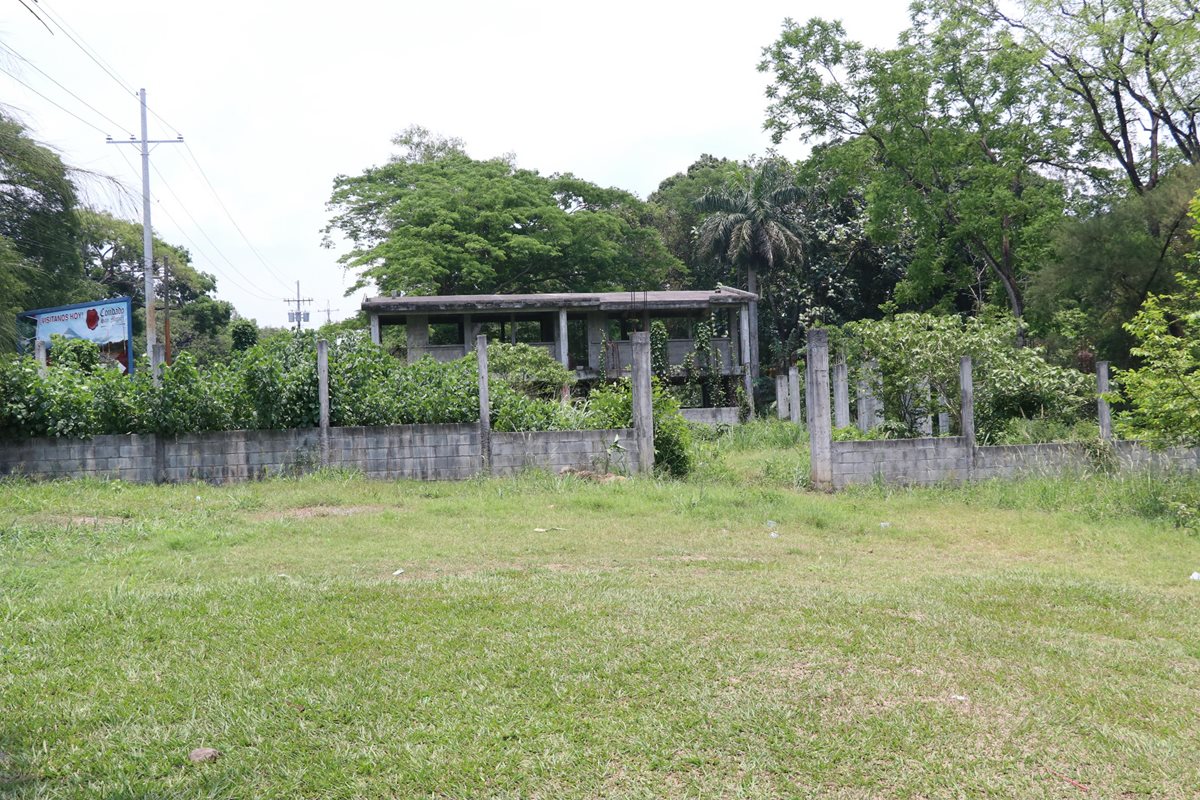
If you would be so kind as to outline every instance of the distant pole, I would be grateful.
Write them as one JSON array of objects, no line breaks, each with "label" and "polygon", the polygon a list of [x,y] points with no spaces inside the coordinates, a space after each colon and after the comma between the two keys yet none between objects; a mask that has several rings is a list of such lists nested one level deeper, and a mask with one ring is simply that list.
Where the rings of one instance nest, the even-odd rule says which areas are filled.
[{"label": "distant pole", "polygon": [[633,422],[638,449],[638,472],[649,475],[654,469],[654,443],[652,393],[650,333],[645,331],[632,333],[632,382]]},{"label": "distant pole", "polygon": [[327,318],[327,324],[331,324],[332,320],[331,316],[333,312],[340,311],[340,309],[334,309],[330,308],[330,304],[328,300],[324,309],[318,309],[318,311],[325,313]]},{"label": "distant pole", "polygon": [[178,135],[176,139],[152,140],[148,139],[146,92],[143,88],[138,91],[140,107],[140,140],[131,137],[128,141],[118,141],[108,137],[106,141],[110,144],[131,144],[140,145],[142,174],[143,236],[143,259],[145,290],[146,333],[147,353],[152,355],[152,346],[158,342],[155,308],[155,284],[153,270],[153,231],[151,221],[151,201],[149,171],[150,144],[183,143],[183,137]]},{"label": "distant pole", "polygon": [[809,401],[810,473],[812,485],[817,489],[830,490],[834,488],[832,469],[832,434],[830,400],[830,376],[828,342],[828,332],[824,329],[810,329],[807,336],[808,396]]},{"label": "distant pole", "polygon": [[1113,438],[1112,429],[1112,420],[1110,407],[1104,396],[1110,391],[1109,380],[1109,361],[1100,361],[1096,363],[1098,397],[1097,395],[1098,416],[1101,438],[1109,442]]},{"label": "distant pole", "polygon": [[38,365],[38,371],[40,376],[45,377],[47,373],[48,360],[47,347],[46,342],[40,339],[35,339],[34,346],[35,359]]},{"label": "distant pole", "polygon": [[799,371],[797,365],[793,363],[789,368],[787,382],[789,398],[789,413],[791,421],[796,424],[800,424],[801,407],[799,375]]},{"label": "distant pole", "polygon": [[329,453],[330,401],[328,359],[328,341],[320,338],[317,342],[317,360],[320,440],[323,465],[328,465]]},{"label": "distant pole", "polygon": [[961,356],[960,361],[960,388],[961,422],[960,429],[961,435],[972,454],[972,464],[976,445],[974,418],[973,369],[971,356]]},{"label": "distant pole", "polygon": [[845,353],[839,353],[836,357],[833,365],[834,423],[835,427],[844,428],[850,426],[849,385],[849,376],[847,359]]},{"label": "distant pole", "polygon": [[491,471],[490,410],[488,352],[488,340],[486,334],[479,334],[476,339],[475,347],[477,356],[478,372],[479,418],[479,434],[481,465],[482,472],[488,475]]},{"label": "distant pole", "polygon": [[302,316],[301,308],[303,303],[313,303],[313,298],[302,298],[300,291],[300,283],[297,279],[296,284],[296,299],[284,298],[284,302],[290,304],[295,304],[296,308],[294,319],[297,333],[301,330]]}]

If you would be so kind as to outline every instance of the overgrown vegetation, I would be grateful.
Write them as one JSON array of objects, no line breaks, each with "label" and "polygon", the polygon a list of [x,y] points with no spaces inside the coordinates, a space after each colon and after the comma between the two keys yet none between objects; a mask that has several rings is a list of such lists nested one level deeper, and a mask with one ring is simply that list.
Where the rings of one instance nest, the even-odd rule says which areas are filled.
[{"label": "overgrown vegetation", "polygon": [[[866,379],[876,397],[884,399],[885,417],[914,432],[919,418],[948,412],[956,429],[961,418],[959,376],[961,355],[972,357],[976,434],[982,442],[1000,441],[1016,420],[1043,420],[1063,428],[1076,424],[1094,400],[1095,379],[1077,370],[1051,364],[1037,346],[1018,346],[1018,320],[1008,315],[992,314],[966,318],[925,314],[898,314],[887,318],[849,323],[836,333],[832,346],[848,354],[852,367],[851,386]],[[877,372],[866,367],[872,362],[878,366]]]},{"label": "overgrown vegetation", "polygon": [[[199,367],[190,353],[182,353],[172,365],[164,367],[159,386],[151,380],[148,365],[141,365],[132,378],[99,365],[96,345],[80,340],[55,342],[60,354],[42,377],[35,361],[30,357],[0,360],[0,438],[17,439],[40,436],[84,437],[112,433],[152,433],[170,435],[203,431],[243,429],[281,429],[315,427],[319,421],[315,332],[279,334],[247,348],[228,362]],[[333,426],[352,426],[476,422],[479,418],[478,368],[475,355],[442,364],[428,357],[409,365],[392,358],[359,330],[335,335],[329,347],[330,421]],[[489,388],[494,430],[523,431],[622,428],[632,425],[632,391],[628,380],[599,388],[588,397],[574,400],[569,393],[575,376],[541,349],[522,344],[489,344]],[[658,381],[653,394],[657,462],[667,475],[682,476],[689,470],[689,432],[677,402]]]}]

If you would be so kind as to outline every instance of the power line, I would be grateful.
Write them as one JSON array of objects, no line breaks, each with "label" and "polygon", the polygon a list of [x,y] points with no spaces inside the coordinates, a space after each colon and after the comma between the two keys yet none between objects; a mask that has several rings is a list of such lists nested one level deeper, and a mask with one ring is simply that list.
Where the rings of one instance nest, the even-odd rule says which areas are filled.
[{"label": "power line", "polygon": [[[243,284],[231,275],[222,270],[218,263],[186,233],[186,229],[158,199],[153,200],[175,225],[181,236],[185,238],[195,251],[207,260],[215,271],[216,270],[235,287],[260,300],[275,300],[273,297],[253,287],[253,283],[239,273],[229,260],[214,244],[213,246],[230,265],[230,269],[246,280],[249,286]],[[164,185],[192,220],[197,230],[203,234],[205,238],[211,240],[188,211],[168,184],[163,180]],[[132,173],[136,175],[137,171],[122,150],[117,151]],[[162,179],[161,172],[158,177]]]},{"label": "power line", "polygon": [[83,37],[66,22],[57,18],[59,15],[53,9],[49,8],[44,0],[40,0],[39,5],[46,15],[73,44],[99,67],[123,89],[131,94],[138,94],[131,87],[129,83],[117,75],[114,68],[110,68],[89,46],[85,47],[80,41]]},{"label": "power line", "polygon": [[288,286],[287,282],[274,271],[248,238],[221,198],[212,182],[203,169],[189,145],[185,141],[185,150],[191,158],[193,163],[220,206],[248,247],[272,276],[283,285]]},{"label": "power line", "polygon": [[79,102],[114,126],[116,130],[122,130],[124,126],[93,106],[36,65],[7,44],[0,42],[0,46],[24,62]]},{"label": "power line", "polygon": [[[217,253],[229,266],[232,270],[249,283],[249,279],[239,271],[232,261],[224,253],[196,219],[156,166],[151,166],[159,180],[179,205],[184,214],[191,220],[197,230],[209,243]],[[255,291],[260,294],[259,299],[267,300],[272,298],[259,290]],[[160,201],[159,206],[163,207]]]},{"label": "power line", "polygon": [[0,66],[0,71],[7,75],[15,81],[47,102],[103,135],[110,136],[109,132],[104,130],[63,106],[39,91],[12,73]]},{"label": "power line", "polygon": [[[125,91],[131,94],[137,94],[129,82],[119,75],[113,67],[99,55],[99,51],[83,40],[83,36],[77,31],[59,14],[48,7],[44,0],[40,0],[39,5],[46,15],[71,42]],[[178,136],[182,135],[178,129],[153,109],[147,106],[147,111],[174,132]]]}]

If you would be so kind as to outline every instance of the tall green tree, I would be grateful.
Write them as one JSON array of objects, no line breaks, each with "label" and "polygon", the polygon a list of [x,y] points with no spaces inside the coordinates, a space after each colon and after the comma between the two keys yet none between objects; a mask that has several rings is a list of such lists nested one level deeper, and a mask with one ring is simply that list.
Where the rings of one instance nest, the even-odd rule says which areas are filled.
[{"label": "tall green tree", "polygon": [[682,269],[651,223],[653,209],[629,193],[605,189],[569,175],[542,176],[535,171],[517,168],[511,158],[471,159],[454,140],[434,139],[420,129],[410,129],[395,140],[405,150],[387,164],[367,169],[362,175],[336,177],[328,209],[334,214],[325,231],[325,245],[335,247],[335,233],[351,245],[338,262],[358,276],[351,293],[373,283],[383,292],[402,291],[417,294],[580,291],[603,289],[645,289],[658,287],[670,272]]},{"label": "tall green tree", "polygon": [[719,283],[735,283],[736,278],[726,260],[700,249],[697,233],[707,213],[699,207],[699,200],[707,193],[719,191],[736,181],[743,167],[736,161],[704,154],[684,171],[663,180],[647,200],[660,209],[656,224],[668,249],[686,268],[686,274],[668,278],[678,285],[710,290]]},{"label": "tall green tree", "polygon": [[1189,0],[1028,0],[1005,5],[991,0],[965,0],[975,12],[1013,33],[1010,46],[1030,57],[1051,80],[1054,91],[1043,94],[1042,105],[1053,106],[1061,125],[1079,135],[1077,157],[1068,165],[1103,185],[1123,181],[1138,195],[1153,190],[1172,168],[1182,163],[1200,164],[1200,72],[1195,55],[1200,49],[1200,6]]},{"label": "tall green tree", "polygon": [[14,313],[26,308],[56,304],[71,299],[81,277],[81,263],[78,245],[79,223],[75,212],[76,192],[69,171],[58,154],[34,140],[22,124],[0,112],[0,349],[11,350],[15,343]]},{"label": "tall green tree", "polygon": [[788,20],[778,41],[767,49],[759,69],[772,73],[768,126],[777,140],[794,131],[807,141],[841,143],[861,139],[871,142],[878,165],[869,194],[876,225],[903,220],[916,234],[914,257],[896,299],[913,307],[947,306],[964,292],[976,292],[978,302],[992,302],[997,288],[1000,300],[1019,318],[1025,311],[1024,280],[1049,257],[1048,234],[1061,215],[1064,191],[1047,165],[1063,160],[1073,147],[1070,134],[1051,125],[1052,110],[1036,103],[1046,79],[1034,70],[1032,55],[1011,45],[1011,37],[981,14],[950,2],[913,4],[912,23],[896,48],[879,50],[848,40],[840,23],[814,19],[802,26]]},{"label": "tall green tree", "polygon": [[[759,293],[759,275],[801,265],[803,250],[801,222],[798,212],[802,191],[793,181],[787,165],[773,159],[748,168],[731,184],[705,194],[697,203],[699,209],[707,214],[698,231],[700,250],[717,257],[744,274],[747,291]],[[749,304],[751,330],[760,331],[757,301]],[[759,362],[758,343],[752,337],[751,368],[757,373]]]}]

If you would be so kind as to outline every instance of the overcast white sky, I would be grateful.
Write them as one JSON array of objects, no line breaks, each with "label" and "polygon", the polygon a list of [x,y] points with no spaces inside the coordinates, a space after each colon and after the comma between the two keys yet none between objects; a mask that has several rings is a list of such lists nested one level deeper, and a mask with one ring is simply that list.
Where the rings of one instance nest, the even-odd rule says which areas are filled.
[{"label": "overcast white sky", "polygon": [[[644,197],[703,153],[741,159],[771,146],[762,129],[767,77],[755,71],[762,48],[775,40],[784,18],[838,17],[851,35],[872,45],[889,46],[906,23],[906,2],[845,0],[833,6],[808,0],[744,0],[740,3],[576,2],[290,2],[261,0],[182,2],[131,0],[42,0],[41,5],[102,58],[131,90],[146,87],[150,104],[172,127],[151,116],[151,138],[170,138],[181,133],[268,270],[239,234],[180,145],[162,145],[151,155],[154,226],[161,238],[191,248],[196,266],[218,276],[218,294],[264,326],[286,324],[285,294],[295,295],[295,279],[314,310],[332,305],[334,320],[354,314],[362,296],[343,297],[352,280],[335,264],[339,251],[320,247],[332,179],[387,160],[392,135],[413,123],[464,139],[476,158],[515,152],[520,165],[546,174],[569,171],[592,182],[628,189]],[[55,27],[53,36],[15,0],[0,0],[0,41],[30,63],[0,49],[0,67],[117,139],[138,132],[138,102]],[[140,221],[140,175],[134,147],[105,145],[103,135],[0,72],[0,102],[16,110],[38,139],[59,149],[69,164],[117,177],[136,194],[118,213]],[[89,109],[38,72],[38,68],[95,108]],[[804,151],[793,141],[780,149],[793,158]],[[98,191],[93,200],[113,208],[113,200]]]}]

